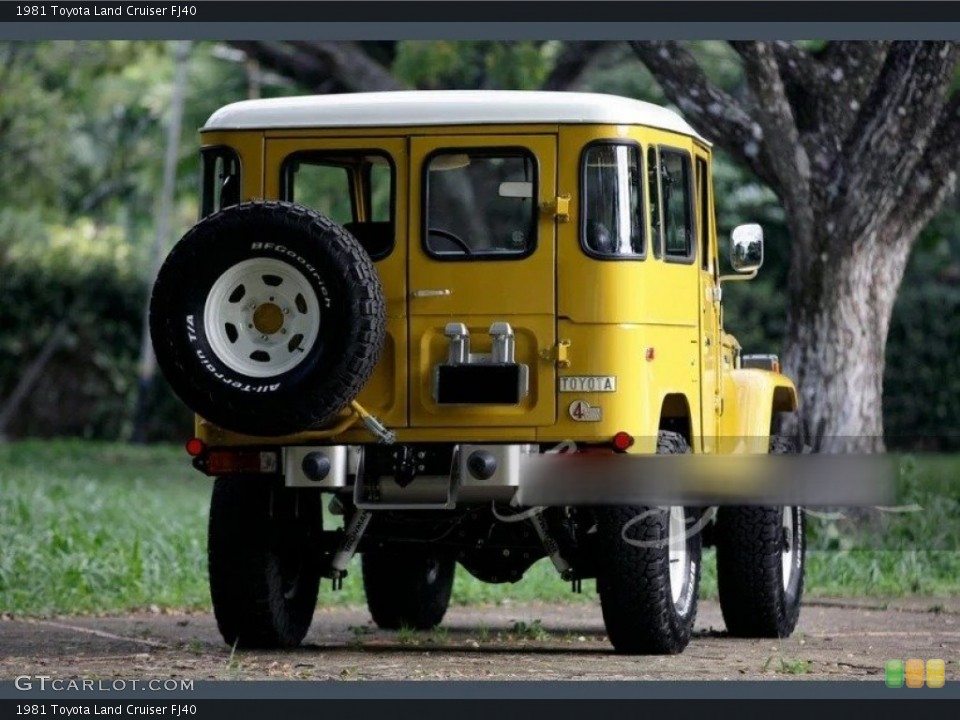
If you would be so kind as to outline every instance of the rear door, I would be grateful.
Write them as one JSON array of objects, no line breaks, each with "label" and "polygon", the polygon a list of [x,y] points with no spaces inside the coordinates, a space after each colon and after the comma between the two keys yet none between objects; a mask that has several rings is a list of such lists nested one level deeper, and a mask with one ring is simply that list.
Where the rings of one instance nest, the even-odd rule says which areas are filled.
[{"label": "rear door", "polygon": [[[410,204],[408,262],[409,359],[410,369],[410,424],[415,427],[522,427],[552,425],[556,417],[556,372],[548,354],[556,342],[555,233],[553,212],[541,212],[556,200],[556,134],[493,136],[487,134],[413,137],[410,146]],[[500,339],[503,347],[513,344],[513,363],[494,362],[491,329],[504,331],[508,323],[514,340]],[[462,343],[448,333],[462,323],[469,335],[469,352],[451,360],[451,344]]]},{"label": "rear door", "polygon": [[265,197],[294,201],[317,210],[349,230],[371,255],[382,283],[386,302],[386,339],[380,362],[358,398],[359,402],[391,427],[404,427],[407,422],[407,349],[406,284],[407,246],[403,230],[408,224],[406,183],[401,181],[407,173],[407,138],[348,137],[317,137],[268,137],[265,145],[264,184]]}]

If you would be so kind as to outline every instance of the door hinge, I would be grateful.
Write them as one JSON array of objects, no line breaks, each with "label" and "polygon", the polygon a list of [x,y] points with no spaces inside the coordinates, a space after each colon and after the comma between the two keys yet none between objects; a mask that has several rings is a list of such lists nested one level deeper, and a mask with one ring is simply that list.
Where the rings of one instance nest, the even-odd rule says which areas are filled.
[{"label": "door hinge", "polygon": [[570,221],[570,206],[571,198],[570,194],[558,195],[553,201],[548,201],[541,204],[541,211],[545,213],[554,215],[557,223],[566,223]]},{"label": "door hinge", "polygon": [[560,340],[555,346],[541,350],[540,356],[543,360],[555,362],[558,368],[566,368],[570,366],[569,352],[570,340]]}]

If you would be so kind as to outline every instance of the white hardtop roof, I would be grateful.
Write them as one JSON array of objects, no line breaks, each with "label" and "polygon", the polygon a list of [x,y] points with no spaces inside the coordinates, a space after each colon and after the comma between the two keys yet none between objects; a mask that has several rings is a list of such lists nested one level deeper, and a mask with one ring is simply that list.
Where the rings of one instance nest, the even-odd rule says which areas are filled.
[{"label": "white hardtop roof", "polygon": [[213,113],[203,129],[208,130],[290,128],[329,128],[391,126],[513,124],[525,123],[641,125],[681,133],[703,140],[683,118],[667,108],[637,100],[608,94],[533,91],[460,90],[404,91],[302,96],[242,101],[225,106]]}]

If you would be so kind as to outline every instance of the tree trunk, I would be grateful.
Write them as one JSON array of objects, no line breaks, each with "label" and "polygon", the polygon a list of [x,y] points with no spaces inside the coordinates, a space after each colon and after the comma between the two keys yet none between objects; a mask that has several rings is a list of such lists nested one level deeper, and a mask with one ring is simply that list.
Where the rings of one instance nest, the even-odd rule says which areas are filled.
[{"label": "tree trunk", "polygon": [[797,275],[803,281],[790,283],[790,299],[783,359],[785,371],[797,384],[802,417],[798,431],[804,444],[825,453],[883,451],[882,393],[885,359],[885,347],[893,309],[913,238],[899,237],[892,243],[874,236],[832,245],[849,248],[842,256],[824,252],[807,260],[808,271]]},{"label": "tree trunk", "polygon": [[[174,203],[177,164],[187,78],[187,69],[191,45],[190,41],[178,41],[174,47],[175,73],[168,129],[163,178],[154,240],[151,253],[152,257],[151,278],[155,278],[165,257]],[[156,359],[149,332],[149,316],[150,294],[148,293],[144,307],[142,328],[140,362],[132,439],[135,443],[143,443],[147,441],[151,394],[156,372]]]}]

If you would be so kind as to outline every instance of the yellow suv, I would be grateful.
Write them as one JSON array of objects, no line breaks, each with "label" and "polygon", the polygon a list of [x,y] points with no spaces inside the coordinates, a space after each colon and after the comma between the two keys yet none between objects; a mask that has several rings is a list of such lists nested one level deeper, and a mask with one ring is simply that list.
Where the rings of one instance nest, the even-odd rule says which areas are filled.
[{"label": "yellow suv", "polygon": [[[283,98],[234,103],[215,112],[202,130],[202,220],[174,247],[157,278],[151,304],[151,330],[159,364],[178,396],[197,413],[196,436],[187,444],[197,468],[216,478],[210,513],[209,566],[214,611],[225,641],[247,646],[295,646],[307,633],[323,576],[337,584],[358,552],[371,616],[383,628],[428,628],[442,622],[458,563],[483,582],[516,582],[535,561],[547,557],[572,586],[595,577],[609,638],[619,653],[676,653],[687,645],[696,613],[702,546],[717,544],[720,599],[729,631],[744,636],[786,637],[796,625],[803,582],[803,515],[798,507],[689,507],[639,503],[636,482],[593,482],[597,463],[612,456],[789,452],[789,442],[770,433],[776,415],[796,410],[796,392],[773,356],[742,356],[736,340],[722,331],[721,280],[751,278],[763,261],[762,230],[754,224],[733,230],[730,261],[738,276],[719,277],[710,145],[673,111],[643,102],[599,94],[482,91],[435,91]],[[564,472],[552,476],[536,464],[559,449]],[[324,530],[323,497],[344,526]]]}]

